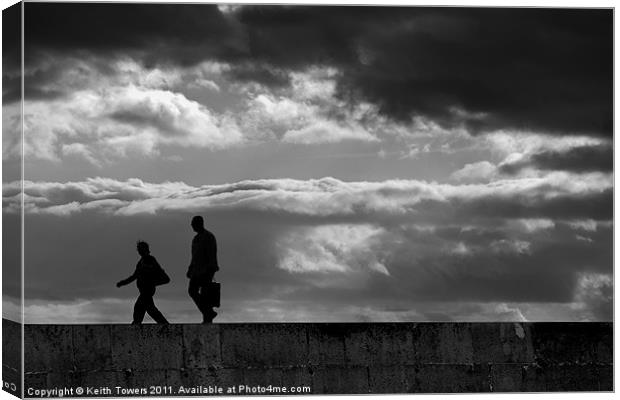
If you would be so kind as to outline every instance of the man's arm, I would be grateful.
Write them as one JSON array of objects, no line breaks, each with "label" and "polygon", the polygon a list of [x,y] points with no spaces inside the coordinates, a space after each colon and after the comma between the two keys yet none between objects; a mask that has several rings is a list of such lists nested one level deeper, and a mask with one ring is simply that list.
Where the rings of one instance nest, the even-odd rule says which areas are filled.
[{"label": "man's arm", "polygon": [[196,245],[196,238],[195,236],[192,240],[191,249],[191,254],[190,263],[187,270],[186,277],[191,279],[193,275],[193,267],[195,262],[197,246]]},{"label": "man's arm", "polygon": [[215,235],[212,234],[212,247],[213,255],[214,271],[219,271],[219,265],[217,255],[217,241]]}]

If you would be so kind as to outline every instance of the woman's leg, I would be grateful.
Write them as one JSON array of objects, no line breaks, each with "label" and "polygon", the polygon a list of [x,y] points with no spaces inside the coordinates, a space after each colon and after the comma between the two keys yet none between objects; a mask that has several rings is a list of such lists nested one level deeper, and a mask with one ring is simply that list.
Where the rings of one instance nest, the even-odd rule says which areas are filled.
[{"label": "woman's leg", "polygon": [[153,297],[155,290],[154,288],[151,295],[145,300],[145,307],[146,311],[153,319],[153,320],[159,324],[168,324],[168,322],[161,312],[157,308],[154,303]]},{"label": "woman's leg", "polygon": [[133,313],[133,320],[132,324],[141,324],[144,318],[144,316],[146,311],[143,294],[141,293],[138,297],[135,303]]}]

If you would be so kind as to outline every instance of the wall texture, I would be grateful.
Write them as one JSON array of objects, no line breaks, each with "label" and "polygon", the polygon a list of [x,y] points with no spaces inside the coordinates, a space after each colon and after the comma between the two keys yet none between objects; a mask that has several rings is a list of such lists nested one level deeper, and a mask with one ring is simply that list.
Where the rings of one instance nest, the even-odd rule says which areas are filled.
[{"label": "wall texture", "polygon": [[3,382],[2,389],[14,395],[20,396],[21,392],[21,347],[22,325],[13,321],[2,318],[2,378]]},{"label": "wall texture", "polygon": [[355,393],[565,391],[613,391],[613,336],[611,323],[383,323],[361,324],[339,323],[300,323],[278,324],[259,323],[254,324],[172,325],[167,326],[93,325],[25,325],[25,388],[44,389],[58,387],[147,387],[151,385],[190,386],[309,386],[312,393]]}]

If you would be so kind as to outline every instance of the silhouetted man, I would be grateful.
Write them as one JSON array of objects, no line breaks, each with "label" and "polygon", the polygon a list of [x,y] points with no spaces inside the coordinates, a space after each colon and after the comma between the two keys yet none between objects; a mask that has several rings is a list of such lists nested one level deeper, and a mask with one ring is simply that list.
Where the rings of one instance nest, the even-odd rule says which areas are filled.
[{"label": "silhouetted man", "polygon": [[217,314],[213,309],[213,307],[208,298],[208,294],[209,284],[212,282],[215,272],[219,270],[217,259],[217,246],[215,236],[209,231],[204,228],[204,219],[200,216],[194,216],[191,221],[191,227],[196,233],[192,241],[191,254],[191,261],[188,269],[187,276],[190,280],[188,290],[189,295],[193,299],[203,316],[203,323],[211,323]]},{"label": "silhouetted man", "polygon": [[134,307],[132,324],[141,324],[146,312],[159,324],[169,324],[163,315],[157,308],[154,303],[153,297],[156,291],[154,282],[159,269],[161,268],[156,259],[151,255],[148,243],[142,241],[138,241],[137,246],[137,251],[141,257],[136,266],[135,272],[131,276],[124,280],[119,281],[115,286],[120,287],[135,281],[140,293],[137,299]]}]

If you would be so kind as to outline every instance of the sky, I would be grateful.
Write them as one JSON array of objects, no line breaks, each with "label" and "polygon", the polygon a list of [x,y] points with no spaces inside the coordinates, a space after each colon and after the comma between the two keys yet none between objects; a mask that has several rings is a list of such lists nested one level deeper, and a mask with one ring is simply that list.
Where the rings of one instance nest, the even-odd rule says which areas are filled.
[{"label": "sky", "polygon": [[[145,240],[173,281],[159,288],[154,301],[170,322],[197,322],[201,317],[187,294],[192,215],[201,215],[218,240],[222,302],[217,322],[389,321],[610,321],[613,307],[613,71],[612,11],[608,9],[557,9],[121,4],[65,4],[25,3],[24,72],[25,321],[31,323],[82,323],[129,322],[137,290],[132,285],[118,289],[114,284],[132,273],[137,262],[136,239]],[[20,91],[19,40],[9,40],[16,27],[5,22],[3,71],[3,223],[6,229],[19,229]],[[19,318],[19,269],[4,268],[4,317]],[[19,265],[19,253],[5,247],[4,265]]]}]

